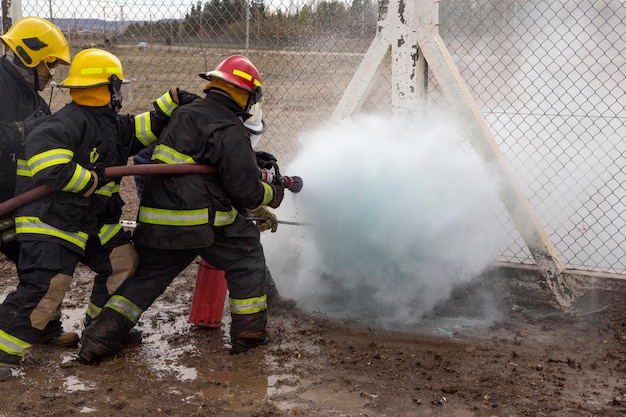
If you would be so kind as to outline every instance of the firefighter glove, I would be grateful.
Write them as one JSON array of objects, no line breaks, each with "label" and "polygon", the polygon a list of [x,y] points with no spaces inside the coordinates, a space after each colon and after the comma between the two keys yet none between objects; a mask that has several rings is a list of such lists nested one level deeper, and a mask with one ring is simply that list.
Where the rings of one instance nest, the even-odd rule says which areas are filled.
[{"label": "firefighter glove", "polygon": [[177,87],[169,91],[171,96],[173,100],[176,104],[181,105],[187,104],[200,97],[197,95],[180,89]]},{"label": "firefighter glove", "polygon": [[261,232],[269,230],[273,233],[277,231],[278,224],[278,220],[275,214],[270,211],[266,206],[262,205],[254,209],[248,211],[249,216],[259,218],[263,218],[267,220],[263,221],[257,221],[256,225]]},{"label": "firefighter glove", "polygon": [[273,186],[272,184],[273,190],[273,198],[268,204],[269,207],[274,208],[278,208],[280,205],[284,197],[284,188],[283,186],[278,184],[274,184]]},{"label": "firefighter glove", "polygon": [[271,169],[276,165],[277,159],[275,156],[269,153],[261,151],[255,151],[256,158],[257,164],[259,168],[266,169]]},{"label": "firefighter glove", "polygon": [[106,183],[111,181],[111,179],[107,178],[105,174],[105,165],[103,162],[99,162],[94,165],[92,171],[96,174],[98,181],[99,184],[103,185]]},{"label": "firefighter glove", "polygon": [[15,124],[19,133],[22,144],[25,144],[25,139],[29,132],[33,130],[38,125],[51,117],[51,115],[45,114],[42,110],[37,110],[22,121],[16,121]]}]

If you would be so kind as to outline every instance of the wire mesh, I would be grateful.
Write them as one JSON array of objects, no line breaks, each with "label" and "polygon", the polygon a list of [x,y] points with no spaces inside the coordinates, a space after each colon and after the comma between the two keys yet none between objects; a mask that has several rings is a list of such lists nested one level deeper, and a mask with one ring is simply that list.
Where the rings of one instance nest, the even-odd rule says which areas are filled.
[{"label": "wire mesh", "polygon": [[[626,272],[625,184],[626,148],[626,5],[620,0],[529,0],[441,0],[439,4],[440,33],[509,163],[568,268],[618,273]],[[73,54],[86,47],[109,48],[123,63],[126,78],[132,79],[132,91],[127,94],[124,110],[131,113],[145,110],[154,99],[173,86],[200,92],[204,83],[196,74],[210,69],[231,53],[246,53],[261,71],[265,88],[264,116],[272,130],[264,145],[284,162],[297,152],[299,134],[328,120],[377,32],[378,3],[368,0],[323,1],[315,0],[216,0],[191,2],[154,0],[100,1],[26,0],[12,4],[25,15],[37,15],[52,20],[67,36]],[[499,217],[508,238],[501,250],[501,262],[534,263],[503,207]],[[379,74],[369,100],[363,105],[366,111],[390,111],[389,64]],[[428,105],[446,106],[437,81],[430,75]],[[52,110],[60,109],[70,96],[56,88],[51,93]],[[68,68],[60,68],[56,79],[63,79]],[[11,25],[5,13],[4,29]]]}]

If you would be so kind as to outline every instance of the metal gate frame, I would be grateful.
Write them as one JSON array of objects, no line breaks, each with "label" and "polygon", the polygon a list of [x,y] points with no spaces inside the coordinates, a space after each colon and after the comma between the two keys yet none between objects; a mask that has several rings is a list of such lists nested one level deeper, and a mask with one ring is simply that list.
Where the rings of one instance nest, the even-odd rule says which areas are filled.
[{"label": "metal gate frame", "polygon": [[564,308],[570,308],[575,300],[575,295],[564,274],[565,267],[558,252],[545,231],[528,199],[517,182],[486,121],[439,34],[439,2],[435,0],[381,0],[379,4],[378,27],[377,34],[334,111],[331,123],[350,117],[362,107],[372,86],[372,82],[386,60],[391,59],[392,108],[395,114],[404,117],[412,117],[427,97],[429,68],[439,83],[452,112],[456,115],[471,145],[484,160],[493,164],[504,181],[500,197],[516,228],[522,237],[536,264],[559,305]]}]

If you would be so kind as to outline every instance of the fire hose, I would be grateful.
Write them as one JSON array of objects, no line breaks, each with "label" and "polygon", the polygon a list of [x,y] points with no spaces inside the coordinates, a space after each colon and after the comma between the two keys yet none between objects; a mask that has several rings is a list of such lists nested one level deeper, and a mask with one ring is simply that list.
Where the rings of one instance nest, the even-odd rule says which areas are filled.
[{"label": "fire hose", "polygon": [[[126,176],[145,175],[165,175],[188,174],[216,174],[217,168],[211,165],[189,164],[141,164],[139,165],[128,165],[108,167],[104,169],[104,175],[108,178],[114,178]],[[31,202],[57,192],[58,191],[46,185],[41,185],[5,201],[0,204],[0,216],[11,212]],[[280,179],[284,187],[295,193],[299,192],[302,188],[303,183],[301,178],[296,176],[291,177],[283,176]]]},{"label": "fire hose", "polygon": [[[161,174],[159,175],[176,174],[216,174],[216,168],[210,165],[188,164],[143,164],[141,165],[131,165],[107,167],[104,171],[104,175],[108,178],[114,178],[126,176]],[[0,215],[3,215],[43,197],[54,194],[57,190],[46,185],[41,185],[5,201],[0,204]]]}]

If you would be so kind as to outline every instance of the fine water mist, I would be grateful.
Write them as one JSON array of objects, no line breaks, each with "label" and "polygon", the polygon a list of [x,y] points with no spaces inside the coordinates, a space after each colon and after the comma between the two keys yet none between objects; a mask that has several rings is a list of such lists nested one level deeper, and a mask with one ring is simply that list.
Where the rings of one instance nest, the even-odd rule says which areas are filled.
[{"label": "fine water mist", "polygon": [[404,325],[417,323],[440,302],[446,300],[455,287],[469,282],[487,268],[498,255],[498,243],[501,238],[496,213],[501,204],[499,198],[499,182],[478,155],[461,144],[463,136],[449,116],[437,118],[430,113],[428,119],[410,121],[371,115],[321,128],[302,137],[302,149],[289,167],[281,167],[283,175],[301,175],[305,188],[298,194],[287,193],[283,204],[275,211],[280,220],[307,223],[303,225],[280,225],[276,233],[264,233],[262,237],[268,264],[282,292],[297,299],[302,308],[322,312],[329,316],[374,321],[379,324]]}]

